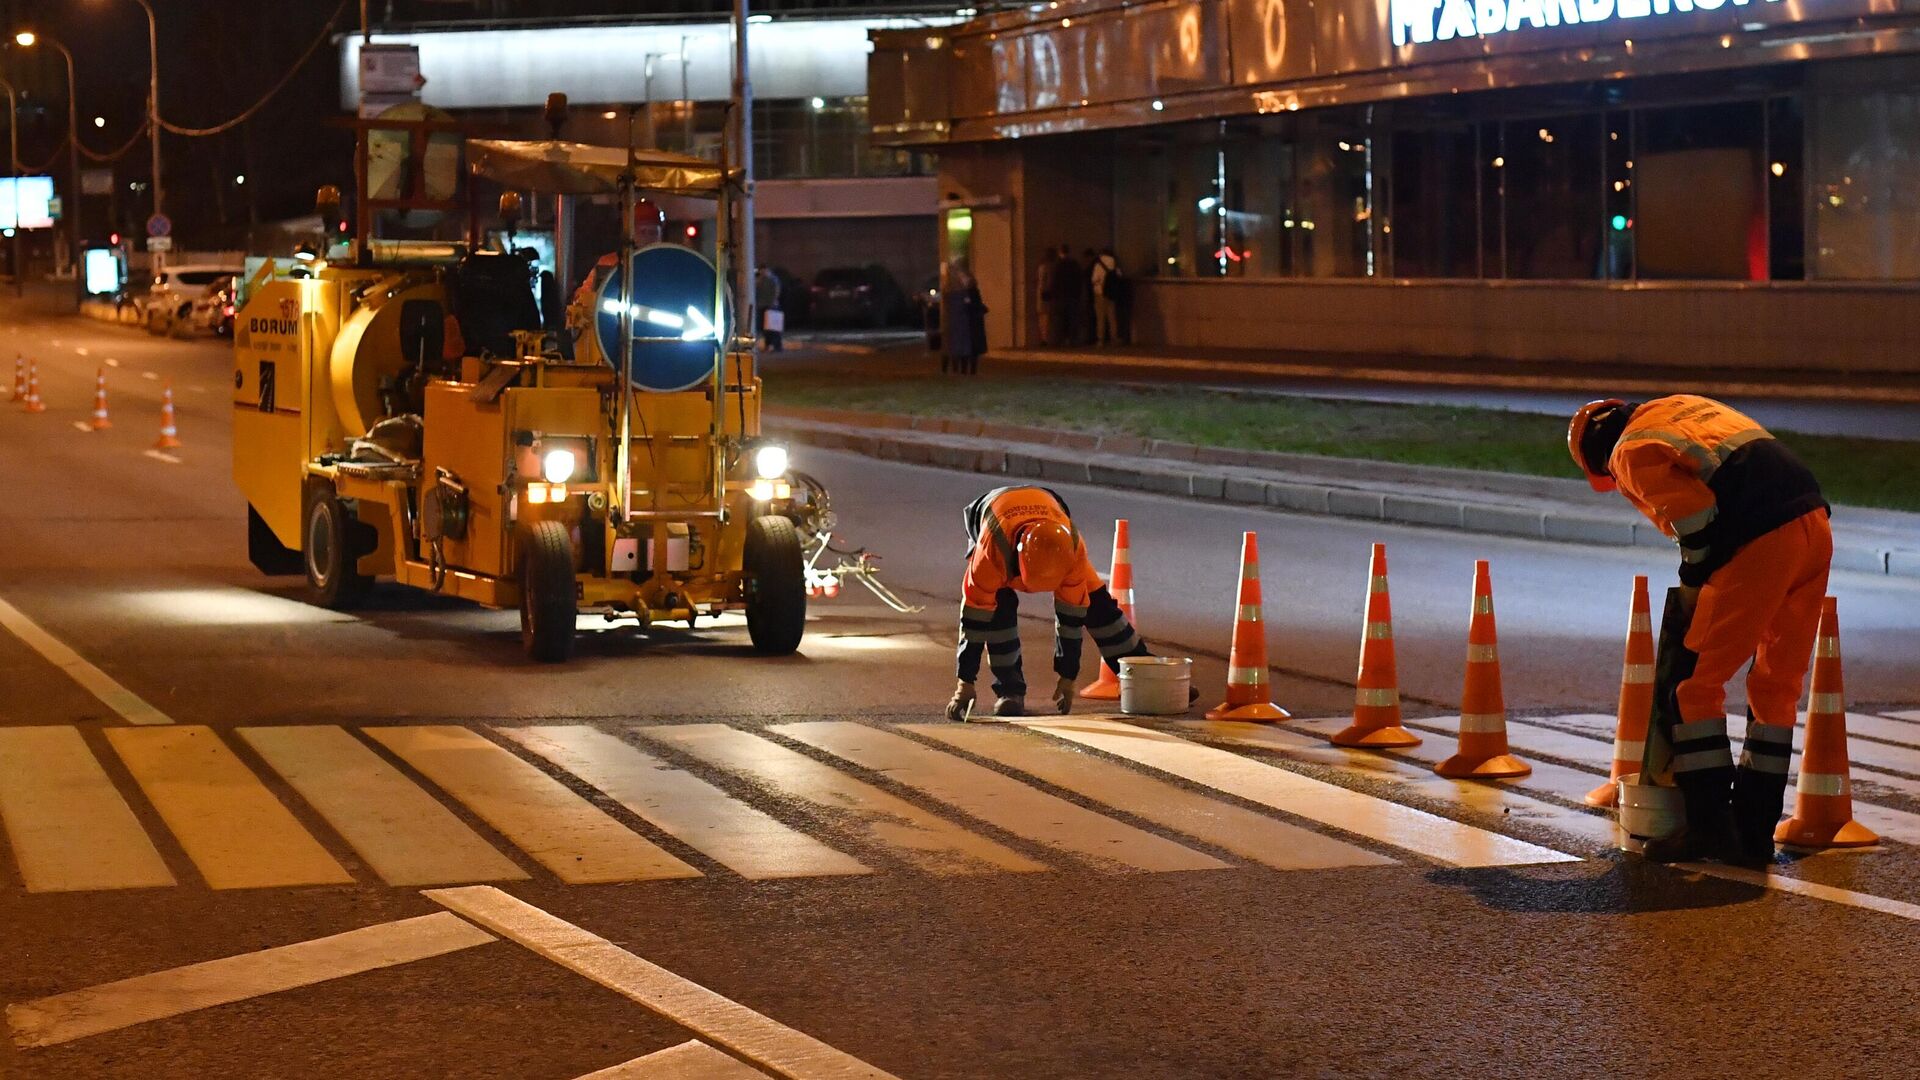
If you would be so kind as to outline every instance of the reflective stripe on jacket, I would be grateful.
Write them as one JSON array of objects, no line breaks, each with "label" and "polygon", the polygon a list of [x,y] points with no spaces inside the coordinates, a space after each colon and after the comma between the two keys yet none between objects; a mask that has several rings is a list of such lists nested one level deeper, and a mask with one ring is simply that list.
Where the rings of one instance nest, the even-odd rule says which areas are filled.
[{"label": "reflective stripe on jacket", "polygon": [[1746,543],[1794,519],[1828,506],[1812,473],[1757,422],[1718,401],[1694,395],[1676,395],[1650,401],[1635,411],[1610,458],[1610,469],[1622,494],[1680,546],[1682,561],[1680,576],[1683,584],[1700,585]]}]

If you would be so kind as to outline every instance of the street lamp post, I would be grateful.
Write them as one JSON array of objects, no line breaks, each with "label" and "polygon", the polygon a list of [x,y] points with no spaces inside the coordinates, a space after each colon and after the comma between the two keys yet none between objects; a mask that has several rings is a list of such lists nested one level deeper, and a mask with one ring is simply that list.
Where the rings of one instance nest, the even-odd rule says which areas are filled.
[{"label": "street lamp post", "polygon": [[81,277],[81,226],[80,218],[82,199],[79,156],[77,94],[74,58],[69,49],[56,39],[44,37],[29,31],[24,31],[16,35],[16,42],[23,47],[31,47],[42,41],[56,49],[62,56],[66,67],[68,98],[68,140],[70,204],[65,207],[69,236],[69,254],[77,282]]},{"label": "street lamp post", "polygon": [[[150,0],[135,0],[145,12],[149,26],[150,68],[150,80],[148,122],[152,156],[153,212],[157,216],[164,213],[164,190],[161,173],[161,141],[162,131],[158,98],[159,93],[157,19]],[[165,262],[162,258],[153,262],[156,270]]]},{"label": "street lamp post", "polygon": [[4,88],[9,104],[8,114],[9,128],[9,158],[11,174],[14,179],[13,190],[13,217],[14,225],[11,231],[10,248],[16,296],[24,294],[24,273],[20,258],[19,182],[20,170],[17,133],[18,117],[17,105],[18,99],[17,91],[11,82],[0,77],[0,88]]}]

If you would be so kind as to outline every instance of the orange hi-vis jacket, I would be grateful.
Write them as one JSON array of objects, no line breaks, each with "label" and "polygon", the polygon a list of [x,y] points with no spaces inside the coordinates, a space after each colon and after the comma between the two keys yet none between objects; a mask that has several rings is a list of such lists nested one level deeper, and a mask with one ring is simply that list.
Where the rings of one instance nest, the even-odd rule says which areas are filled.
[{"label": "orange hi-vis jacket", "polygon": [[1034,592],[1018,578],[1017,536],[1024,526],[1039,522],[1054,522],[1068,526],[1074,534],[1078,564],[1053,591],[1057,608],[1084,615],[1090,593],[1104,584],[1089,558],[1084,543],[1059,497],[1047,489],[1036,487],[997,488],[966,508],[967,526],[973,541],[963,582],[963,607],[991,614],[1002,587],[1022,592]]},{"label": "orange hi-vis jacket", "polygon": [[1647,402],[1634,412],[1610,457],[1609,468],[1622,494],[1681,547],[1680,582],[1699,586],[1749,542],[1810,512],[1827,510],[1826,502],[1812,473],[1758,423],[1721,402],[1695,395],[1676,395]]}]

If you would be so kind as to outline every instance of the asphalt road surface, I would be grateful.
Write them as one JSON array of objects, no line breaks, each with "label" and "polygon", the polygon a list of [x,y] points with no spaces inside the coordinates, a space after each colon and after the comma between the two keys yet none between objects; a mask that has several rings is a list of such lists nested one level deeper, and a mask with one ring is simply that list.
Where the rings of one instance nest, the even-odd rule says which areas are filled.
[{"label": "asphalt road surface", "polygon": [[[593,632],[566,667],[523,662],[513,616],[388,588],[351,615],[307,606],[297,580],[261,578],[244,560],[244,507],[229,479],[229,363],[224,348],[12,310],[1,350],[38,357],[47,413],[0,410],[0,908],[3,1077],[570,1077],[605,1076],[1198,1077],[1337,1075],[1906,1076],[1920,1055],[1920,711],[1914,585],[1839,574],[1858,816],[1889,839],[1870,850],[1782,860],[1766,878],[1649,867],[1611,853],[1609,821],[1577,803],[1602,777],[1631,574],[1669,581],[1665,557],[1241,511],[1087,488],[1063,491],[1098,546],[1118,516],[1132,521],[1141,625],[1162,647],[1195,655],[1203,693],[1219,695],[1241,531],[1259,531],[1276,697],[1301,719],[1278,728],[1123,722],[1093,709],[1029,726],[946,725],[962,505],[982,478],[798,450],[834,492],[846,542],[881,551],[889,580],[926,611],[900,616],[856,592],[819,604],[799,657],[758,659],[733,621],[687,630]],[[1426,764],[1450,742],[1474,558],[1492,560],[1515,747],[1537,770],[1515,785],[1437,780]],[[1403,686],[1428,742],[1403,758],[1335,751],[1317,734],[1349,704],[1368,542],[1388,543]],[[161,387],[172,382],[183,448],[154,457]],[[96,368],[110,378],[113,429],[86,432]],[[1031,619],[1026,652],[1039,683],[1049,626]]]}]

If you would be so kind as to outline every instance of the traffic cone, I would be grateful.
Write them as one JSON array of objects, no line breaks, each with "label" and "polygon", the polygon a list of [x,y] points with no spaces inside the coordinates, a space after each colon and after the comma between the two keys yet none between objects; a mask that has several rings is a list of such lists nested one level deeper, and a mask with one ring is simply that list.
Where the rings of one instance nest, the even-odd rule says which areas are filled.
[{"label": "traffic cone", "polygon": [[177,432],[172,392],[170,382],[163,387],[163,394],[160,436],[155,445],[156,449],[164,450],[178,448],[182,445]]},{"label": "traffic cone", "polygon": [[1625,775],[1641,772],[1646,739],[1652,711],[1656,654],[1651,624],[1648,578],[1638,574],[1635,580],[1617,711],[1616,737],[1609,781],[1587,793],[1584,801],[1593,807],[1615,807],[1618,797],[1618,780]]},{"label": "traffic cone", "polygon": [[[1116,519],[1109,585],[1112,596],[1129,622],[1138,625],[1134,615],[1132,575],[1130,562],[1129,525],[1127,519]],[[1098,665],[1097,679],[1079,692],[1079,697],[1090,700],[1114,701],[1120,698],[1120,684],[1112,669],[1103,660]]]},{"label": "traffic cone", "polygon": [[1829,596],[1824,600],[1815,649],[1804,744],[1793,816],[1776,827],[1775,841],[1804,848],[1855,847],[1875,844],[1880,837],[1853,819],[1851,800],[1841,654],[1839,644],[1836,599]]},{"label": "traffic cone", "polygon": [[1243,540],[1238,606],[1230,655],[1225,701],[1205,714],[1209,721],[1285,721],[1291,715],[1271,701],[1266,644],[1262,611],[1256,533],[1245,532]]},{"label": "traffic cone", "polygon": [[1480,560],[1475,563],[1473,608],[1470,622],[1467,660],[1462,697],[1458,752],[1434,766],[1437,774],[1451,778],[1498,778],[1530,775],[1532,767],[1509,752],[1488,561]]},{"label": "traffic cone", "polygon": [[1353,723],[1330,739],[1336,745],[1354,747],[1408,747],[1420,745],[1421,739],[1403,726],[1397,684],[1397,668],[1393,639],[1385,544],[1372,544],[1366,611],[1360,653]]},{"label": "traffic cone", "polygon": [[40,396],[37,369],[37,361],[31,361],[28,370],[26,394],[23,404],[24,410],[29,413],[40,413],[45,411],[46,407]]},{"label": "traffic cone", "polygon": [[17,353],[11,398],[12,401],[24,404],[24,399],[26,395],[26,362],[22,354]]},{"label": "traffic cone", "polygon": [[90,427],[94,430],[103,430],[111,427],[107,404],[107,389],[104,368],[97,369],[95,401]]}]

